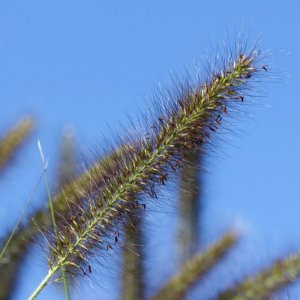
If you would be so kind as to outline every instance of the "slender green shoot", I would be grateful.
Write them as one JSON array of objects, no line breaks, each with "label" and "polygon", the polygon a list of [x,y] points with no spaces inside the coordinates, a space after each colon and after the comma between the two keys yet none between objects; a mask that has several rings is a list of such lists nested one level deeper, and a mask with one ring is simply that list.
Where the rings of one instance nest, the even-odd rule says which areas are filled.
[{"label": "slender green shoot", "polygon": [[[52,198],[50,190],[48,174],[47,170],[48,168],[48,160],[46,160],[44,154],[40,141],[38,140],[37,145],[38,143],[38,147],[42,161],[43,165],[43,170],[45,181],[47,192],[49,204],[49,208],[51,216],[51,218],[54,229],[55,236],[58,238],[57,226],[55,218],[55,215],[53,207]],[[64,267],[62,265],[61,269],[63,281],[67,300],[71,300],[70,295],[68,282],[65,273]]]},{"label": "slender green shoot", "polygon": [[27,211],[28,207],[32,200],[36,192],[41,180],[43,177],[43,173],[41,173],[31,193],[24,206],[20,216],[15,225],[12,231],[3,248],[0,254],[0,261],[4,256],[9,246],[23,218],[26,211]]}]

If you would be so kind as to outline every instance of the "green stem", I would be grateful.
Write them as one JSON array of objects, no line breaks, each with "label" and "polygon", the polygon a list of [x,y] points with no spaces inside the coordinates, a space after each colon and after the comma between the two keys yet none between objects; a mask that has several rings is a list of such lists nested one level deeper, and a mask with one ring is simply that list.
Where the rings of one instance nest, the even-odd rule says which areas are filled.
[{"label": "green stem", "polygon": [[69,287],[68,279],[65,272],[65,270],[62,266],[62,273],[64,284],[65,291],[67,299],[70,300],[71,298],[70,294]]},{"label": "green stem", "polygon": [[[40,142],[38,140],[38,145],[40,152],[43,164],[44,170],[44,175],[47,192],[48,196],[49,206],[51,216],[52,224],[53,222],[54,231],[56,238],[57,239],[58,239],[58,235],[57,226],[56,222],[55,217],[52,200],[49,183],[49,180],[47,170],[47,162],[45,159]],[[67,300],[71,300],[70,295],[68,283],[66,277],[64,268],[62,267],[61,269],[64,286]],[[48,282],[44,283],[47,284],[47,283]]]},{"label": "green stem", "polygon": [[50,191],[49,182],[47,171],[47,169],[45,166],[44,170],[45,182],[47,190],[48,199],[49,203],[49,208],[51,216],[51,218],[54,228],[55,235],[57,236],[57,227],[54,212],[53,206],[52,199]]},{"label": "green stem", "polygon": [[60,268],[59,266],[55,266],[52,270],[51,268],[48,273],[45,277],[40,283],[38,287],[36,289],[31,295],[31,296],[27,299],[30,300],[36,299],[36,298],[38,295],[44,288],[52,277]]},{"label": "green stem", "polygon": [[16,224],[15,224],[14,228],[4,246],[0,254],[0,260],[1,260],[3,256],[4,256],[9,245],[14,235],[17,230],[20,223],[27,209],[35,194],[40,182],[42,178],[43,174],[41,174],[36,183],[31,194],[26,203]]}]

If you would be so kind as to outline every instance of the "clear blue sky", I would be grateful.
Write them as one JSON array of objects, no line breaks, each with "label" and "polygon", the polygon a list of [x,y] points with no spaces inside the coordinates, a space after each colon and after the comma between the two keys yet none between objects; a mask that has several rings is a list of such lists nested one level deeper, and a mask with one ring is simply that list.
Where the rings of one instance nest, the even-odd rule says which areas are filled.
[{"label": "clear blue sky", "polygon": [[[126,113],[134,115],[138,112],[138,107],[145,107],[145,99],[150,98],[159,83],[168,80],[171,69],[180,74],[198,58],[202,51],[223,40],[227,32],[251,32],[252,38],[262,34],[261,46],[273,54],[267,59],[278,79],[264,87],[264,98],[258,99],[260,103],[249,108],[254,118],[240,121],[238,134],[226,138],[224,143],[220,143],[220,151],[208,158],[205,192],[206,209],[205,228],[213,235],[217,235],[225,223],[227,227],[234,219],[241,219],[247,228],[248,251],[246,266],[257,260],[267,260],[277,254],[300,247],[300,224],[299,220],[300,204],[299,190],[300,180],[300,142],[298,137],[300,104],[299,99],[300,60],[299,21],[300,1],[142,1],[0,1],[0,90],[1,112],[0,129],[3,130],[24,114],[32,114],[38,119],[38,128],[34,136],[10,170],[0,181],[1,204],[0,213],[0,226],[3,232],[13,225],[40,172],[41,164],[35,141],[40,139],[50,160],[50,172],[54,175],[61,130],[68,123],[76,129],[78,143],[83,150],[87,146],[101,143],[101,132],[108,134],[107,124],[113,127],[120,120],[126,120]],[[16,298],[23,300],[46,271],[42,259],[36,258],[40,252],[30,254]],[[40,299],[52,299],[59,294],[56,289],[49,287]],[[33,206],[39,207],[39,199],[35,199]]]}]

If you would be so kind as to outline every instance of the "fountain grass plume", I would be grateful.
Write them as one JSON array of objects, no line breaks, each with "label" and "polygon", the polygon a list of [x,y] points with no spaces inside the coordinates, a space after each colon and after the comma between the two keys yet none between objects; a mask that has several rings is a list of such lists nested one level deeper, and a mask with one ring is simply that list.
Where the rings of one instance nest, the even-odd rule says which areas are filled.
[{"label": "fountain grass plume", "polygon": [[270,299],[273,294],[289,284],[293,283],[300,275],[300,253],[295,253],[277,261],[268,268],[260,272],[256,275],[250,276],[243,281],[237,283],[233,286],[220,294],[217,298],[219,300],[233,300]]},{"label": "fountain grass plume", "polygon": [[34,127],[34,122],[33,118],[29,117],[25,117],[19,121],[15,126],[15,127],[8,131],[3,137],[0,141],[0,170],[1,170],[10,162],[14,155],[20,147],[26,140],[26,139],[32,131]]},{"label": "fountain grass plume", "polygon": [[168,180],[184,163],[184,155],[192,150],[201,149],[222,124],[223,117],[242,105],[246,100],[252,83],[258,83],[261,74],[265,72],[265,67],[260,61],[262,53],[255,48],[246,51],[245,47],[239,45],[236,50],[223,60],[218,69],[211,70],[206,79],[195,83],[187,81],[176,97],[167,97],[163,103],[156,103],[155,108],[143,121],[146,125],[146,129],[143,133],[139,128],[134,127],[131,133],[126,133],[116,146],[116,150],[122,145],[130,145],[130,149],[109,162],[102,164],[101,169],[89,178],[96,188],[89,194],[84,193],[81,201],[70,204],[68,213],[61,214],[58,210],[59,219],[57,236],[53,235],[49,238],[50,244],[50,268],[48,273],[30,297],[31,300],[36,297],[48,283],[51,278],[64,266],[70,265],[80,269],[83,263],[88,262],[88,258],[98,248],[109,248],[105,238],[107,232],[118,230],[118,223],[126,218],[127,213],[142,206],[135,200],[144,196],[156,197],[156,190],[161,186],[165,185]]},{"label": "fountain grass plume", "polygon": [[230,250],[235,246],[238,241],[238,234],[232,231],[224,235],[221,239],[216,242],[205,251],[196,254],[190,258],[188,260],[182,268],[178,274],[177,274],[167,282],[167,284],[159,290],[157,294],[151,300],[172,300],[183,299],[183,296],[200,280],[205,276],[207,272],[211,271],[214,266],[219,263]]}]

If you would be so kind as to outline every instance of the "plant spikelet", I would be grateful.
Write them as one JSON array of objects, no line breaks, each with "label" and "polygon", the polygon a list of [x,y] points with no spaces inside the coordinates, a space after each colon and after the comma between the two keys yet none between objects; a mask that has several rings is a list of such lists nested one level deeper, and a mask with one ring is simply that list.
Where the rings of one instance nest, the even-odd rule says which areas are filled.
[{"label": "plant spikelet", "polygon": [[261,272],[255,276],[252,276],[228,290],[219,295],[218,300],[235,300],[268,299],[276,292],[287,285],[295,281],[300,275],[300,254],[297,253],[274,263],[271,267]]},{"label": "plant spikelet", "polygon": [[29,134],[32,130],[34,126],[34,121],[31,117],[27,117],[23,119],[15,126],[16,127],[7,132],[6,135],[1,139],[0,144],[0,169],[3,169],[11,159],[16,151],[17,151],[23,142],[25,141]]},{"label": "plant spikelet", "polygon": [[236,233],[230,232],[225,235],[218,241],[204,252],[195,255],[189,259],[181,271],[170,280],[157,294],[152,300],[173,300],[182,299],[183,295],[185,295],[196,282],[198,281],[220,261],[232,248],[236,243],[238,239]]},{"label": "plant spikelet", "polygon": [[119,142],[116,149],[123,145],[130,145],[127,151],[121,153],[113,159],[103,163],[89,179],[93,187],[92,192],[82,194],[82,199],[75,203],[69,203],[69,213],[56,213],[61,217],[58,223],[59,228],[57,237],[50,239],[51,270],[34,295],[48,282],[49,278],[63,266],[69,265],[79,266],[86,261],[88,255],[92,253],[96,246],[108,249],[112,246],[106,242],[107,233],[111,230],[116,230],[119,221],[124,221],[127,213],[143,207],[136,199],[145,196],[156,198],[158,186],[163,186],[182,164],[184,155],[192,150],[201,149],[219,127],[223,116],[246,101],[248,84],[257,80],[261,72],[265,72],[259,64],[260,52],[255,49],[245,52],[243,48],[239,48],[236,52],[226,59],[220,69],[212,71],[204,82],[198,82],[193,86],[189,84],[181,90],[180,96],[166,99],[161,106],[156,105],[157,114],[152,113],[153,118],[151,123],[145,116],[147,132],[139,133],[135,130],[133,134],[126,134]]},{"label": "plant spikelet", "polygon": [[239,55],[217,74],[213,74],[211,80],[194,88],[189,88],[181,98],[164,108],[164,112],[153,123],[147,135],[136,138],[130,138],[131,151],[125,151],[125,155],[120,155],[109,161],[102,164],[101,169],[96,176],[89,179],[96,184],[97,190],[93,189],[93,193],[82,195],[86,200],[80,205],[70,206],[70,213],[61,224],[58,243],[52,247],[54,263],[71,260],[78,258],[82,260],[85,256],[84,252],[93,248],[90,243],[102,241],[103,231],[110,227],[117,218],[127,211],[132,209],[135,200],[135,196],[145,194],[154,196],[157,187],[165,184],[173,170],[179,167],[182,162],[183,155],[191,150],[201,148],[203,144],[218,127],[218,121],[224,113],[225,108],[229,107],[232,103],[241,104],[242,92],[248,80],[258,72],[258,68],[254,65],[258,55],[257,51],[251,51],[248,55],[244,54]]}]

